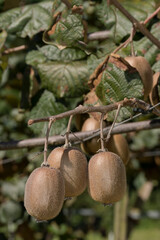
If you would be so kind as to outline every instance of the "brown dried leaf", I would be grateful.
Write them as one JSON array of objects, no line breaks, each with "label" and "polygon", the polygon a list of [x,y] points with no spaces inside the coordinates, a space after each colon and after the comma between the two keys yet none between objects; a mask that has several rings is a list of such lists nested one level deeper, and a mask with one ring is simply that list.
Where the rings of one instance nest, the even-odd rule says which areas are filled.
[{"label": "brown dried leaf", "polygon": [[54,34],[56,27],[57,23],[59,22],[61,18],[62,12],[57,12],[53,17],[53,21],[54,23],[50,30],[47,32],[49,36]]},{"label": "brown dried leaf", "polygon": [[[89,87],[92,89],[93,88],[94,90],[99,83],[101,79],[101,77],[98,76],[106,69],[108,61],[110,56],[108,55],[103,62],[99,64],[97,68],[95,70],[90,77],[89,81],[88,82]],[[99,77],[99,79],[97,78]]]},{"label": "brown dried leaf", "polygon": [[92,74],[89,79],[88,84],[91,89],[95,89],[99,83],[100,83],[103,71],[107,68],[108,61],[109,62],[116,65],[115,66],[119,68],[124,71],[129,71],[131,73],[137,72],[137,70],[130,65],[124,58],[117,54],[113,54],[108,55],[103,62],[98,65],[98,66]]},{"label": "brown dried leaf", "polygon": [[134,72],[133,73],[137,71],[137,70],[130,65],[124,58],[117,54],[113,54],[113,52],[110,57],[109,62],[110,62],[116,65],[116,67],[117,67],[124,71],[129,71],[130,73]]}]

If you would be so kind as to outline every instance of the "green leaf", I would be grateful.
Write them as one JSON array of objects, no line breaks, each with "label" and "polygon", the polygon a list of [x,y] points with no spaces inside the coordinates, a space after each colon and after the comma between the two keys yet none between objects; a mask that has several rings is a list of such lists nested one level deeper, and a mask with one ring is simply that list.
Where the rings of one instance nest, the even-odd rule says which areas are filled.
[{"label": "green leaf", "polygon": [[[62,103],[56,102],[56,100],[53,94],[50,92],[46,90],[45,90],[41,96],[38,102],[35,107],[34,106],[29,115],[30,120],[31,119],[33,119],[51,116],[64,112],[67,110],[65,106]],[[60,120],[59,120],[54,123],[53,124],[50,133],[50,135],[62,134],[65,132],[67,124],[67,120],[68,119],[64,118]],[[40,122],[42,123],[37,123],[33,125],[31,125],[31,128],[36,135],[44,137],[46,133],[48,125],[48,122]]]},{"label": "green leaf", "polygon": [[90,75],[93,73],[96,68],[96,66],[97,68],[99,64],[104,61],[105,57],[99,58],[98,58],[93,54],[92,54],[88,57],[87,62],[88,68]]},{"label": "green leaf", "polygon": [[12,182],[7,181],[2,183],[2,185],[1,190],[3,195],[10,198],[11,199],[17,201],[20,199],[22,199],[24,195],[24,190],[26,179],[26,177],[23,178],[14,180],[12,180]]},{"label": "green leaf", "polygon": [[71,14],[66,17],[61,19],[57,24],[56,27],[55,32],[52,36],[51,34],[52,39],[54,37],[59,44],[68,46],[72,46],[77,44],[77,41],[79,41],[83,39],[83,28],[81,16],[76,14]]},{"label": "green leaf", "polygon": [[48,60],[48,62],[40,64],[38,64],[37,69],[41,79],[43,88],[46,88],[54,93],[56,97],[77,97],[85,93],[88,89],[88,83],[87,85],[89,75],[88,72],[87,65],[86,61],[76,61],[67,63],[54,61],[50,62]]},{"label": "green leaf", "polygon": [[[148,149],[152,149],[159,146],[159,139],[160,133],[160,129],[152,129],[150,130],[140,131],[140,132],[136,134],[134,138],[133,137],[132,142],[130,146],[132,150],[144,150],[145,148]],[[152,138],[152,142],[151,140]]]},{"label": "green leaf", "polygon": [[2,56],[1,55],[0,64],[0,88],[1,88],[5,85],[9,78],[9,71],[8,56],[4,56],[6,55]]},{"label": "green leaf", "polygon": [[51,13],[53,1],[46,1],[37,4],[33,4],[27,5],[22,8],[15,8],[1,14],[0,15],[0,27],[1,29],[5,29],[8,33],[16,34],[19,36],[24,38],[24,37],[28,36],[31,38],[38,32],[46,30],[50,25],[52,21]]},{"label": "green leaf", "polygon": [[98,44],[97,49],[97,57],[100,58],[104,56],[105,57],[107,57],[105,56],[111,53],[115,50],[116,46],[114,42],[113,43],[113,39],[108,39],[104,41],[103,42]]},{"label": "green leaf", "polygon": [[55,46],[51,45],[47,45],[40,48],[36,51],[37,50],[31,51],[29,52],[26,57],[26,63],[30,65],[37,66],[37,64],[46,62],[48,60],[57,61],[61,61],[65,62],[79,60],[83,59],[86,57],[86,53],[83,51],[77,48],[66,48],[61,50]]},{"label": "green leaf", "polygon": [[7,36],[7,33],[4,29],[0,34],[0,50],[2,48],[6,40]]},{"label": "green leaf", "polygon": [[152,67],[152,70],[156,72],[160,72],[160,60],[156,62],[155,63]]},{"label": "green leaf", "polygon": [[13,201],[8,200],[8,201],[5,202],[1,204],[0,213],[0,222],[4,223],[8,223],[16,220],[20,217],[22,213],[22,209],[20,205],[20,204],[17,203]]},{"label": "green leaf", "polygon": [[46,57],[48,60],[63,61],[65,62],[70,61],[80,60],[85,58],[87,56],[85,52],[78,48],[72,48],[68,47],[61,50],[55,46],[51,45],[47,45],[43,47],[38,50],[43,53]]},{"label": "green leaf", "polygon": [[[42,86],[53,92],[56,97],[79,97],[88,90],[88,83],[87,85],[89,74],[86,60],[81,60],[86,57],[86,53],[78,48],[66,48],[61,50],[54,46],[50,45],[43,47],[36,51],[30,51],[26,57],[26,63],[33,66],[37,69],[42,81]],[[49,61],[51,60],[57,60],[55,61]],[[76,61],[80,60],[82,61]]]},{"label": "green leaf", "polygon": [[[138,41],[134,41],[134,46],[137,53],[137,55],[141,55],[145,57],[151,65],[153,65],[155,61],[157,56],[160,52],[160,49],[150,41],[147,37],[143,37],[142,39]],[[150,32],[158,39],[160,39],[160,23],[157,23],[153,25]]]},{"label": "green leaf", "polygon": [[[143,85],[141,81],[140,77],[138,73],[129,73],[127,70],[126,72],[120,69],[113,64],[109,62],[107,70],[104,71],[100,82],[96,89],[96,93],[98,97],[99,97],[103,104],[107,105],[116,102],[123,100],[125,98],[134,98],[132,97],[138,98],[142,98],[143,94]],[[119,116],[118,121],[122,121],[122,120],[127,118],[131,115],[132,111],[132,109],[128,107],[124,107],[122,108],[121,108]],[[108,120],[113,120],[115,111],[114,111],[110,113],[108,115]]]},{"label": "green leaf", "polygon": [[60,0],[54,0],[53,2],[52,9],[53,15],[57,15],[56,14],[63,11],[64,9],[65,11],[66,5]]},{"label": "green leaf", "polygon": [[[132,27],[132,24],[119,10],[112,6],[108,7],[106,0],[103,0],[101,4],[97,5],[97,9],[96,11],[97,17],[101,24],[105,26],[105,28],[110,30],[113,32],[113,36],[115,36],[116,42],[121,42],[122,38],[131,33],[130,32]],[[153,1],[147,0],[149,1],[142,1],[138,2],[134,1],[127,0],[122,2],[123,7],[130,13],[139,21],[143,21],[144,20],[153,12],[154,12],[155,8]]]},{"label": "green leaf", "polygon": [[27,54],[26,59],[26,63],[33,66],[36,66],[41,63],[44,63],[47,59],[43,53],[39,51],[35,50],[34,50],[32,51],[31,51]]}]

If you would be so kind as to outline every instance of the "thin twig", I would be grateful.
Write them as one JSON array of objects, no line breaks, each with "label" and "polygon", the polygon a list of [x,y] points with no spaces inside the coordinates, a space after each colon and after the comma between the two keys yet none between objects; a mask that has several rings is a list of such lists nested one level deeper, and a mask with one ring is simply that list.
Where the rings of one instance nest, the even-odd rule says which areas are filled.
[{"label": "thin twig", "polygon": [[[157,129],[160,128],[160,119],[152,119],[154,120],[140,121],[141,122],[123,123],[121,126],[121,123],[116,124],[112,131],[111,135],[115,134],[119,134],[137,131],[153,129]],[[10,150],[15,149],[30,148],[43,146],[45,141],[45,138],[30,138],[32,139],[27,139],[18,141],[2,142],[0,142],[0,150]],[[100,131],[99,129],[95,131],[78,132],[74,132],[74,134],[69,134],[69,138],[71,143],[77,144],[81,142],[82,141],[87,141],[87,140],[100,135]],[[49,137],[48,142],[49,145],[53,145],[56,146],[64,144],[65,140],[65,137],[61,135],[55,135],[57,136],[53,136]],[[105,136],[106,136],[110,128],[111,127],[107,127],[103,129],[104,135]],[[130,120],[132,119],[127,119]]]},{"label": "thin twig", "polygon": [[160,13],[160,7],[158,7],[156,11],[155,9],[155,13],[154,11],[144,22],[143,20],[143,24],[145,24],[146,25],[152,18],[158,14],[159,11]]},{"label": "thin twig", "polygon": [[119,104],[116,112],[114,120],[109,130],[105,141],[108,142],[109,138],[110,140],[111,134],[111,133],[117,120],[118,116],[120,111],[121,105]]},{"label": "thin twig", "polygon": [[[54,118],[56,120],[68,117],[71,115],[82,114],[86,113],[95,112],[106,113],[111,111],[117,109],[119,104],[123,107],[125,106],[129,106],[133,108],[136,107],[146,111],[150,109],[150,105],[147,103],[141,100],[134,98],[129,99],[125,98],[124,100],[108,105],[102,106],[83,106],[81,105],[74,109],[60,114],[48,117],[35,119],[31,119],[28,121],[28,125],[32,125],[32,124],[41,122],[50,121],[50,118]],[[158,116],[160,116],[160,110],[154,108],[152,111],[152,113]]]},{"label": "thin twig", "polygon": [[134,29],[134,25],[131,31],[130,39],[131,49],[131,56],[135,56],[135,52],[134,47],[133,39],[136,32],[135,27]]},{"label": "thin twig", "polygon": [[114,5],[115,7],[119,9],[119,11],[123,13],[132,23],[135,27],[135,28],[139,29],[139,31],[143,34],[153,43],[159,48],[160,48],[160,41],[152,35],[144,25],[145,24],[142,24],[129,13],[117,0],[110,0],[110,3]]},{"label": "thin twig", "polygon": [[130,39],[132,38],[129,37],[126,41],[119,45],[113,52],[113,53],[117,53],[120,49],[124,48],[129,44],[131,40]]},{"label": "thin twig", "polygon": [[27,49],[27,46],[26,45],[22,45],[17,47],[11,48],[4,50],[2,54],[5,55],[16,52],[21,51]]},{"label": "thin twig", "polygon": [[67,148],[70,146],[69,139],[69,135],[71,127],[71,123],[72,121],[73,115],[71,115],[68,122],[67,130],[65,134],[65,143],[64,147]]},{"label": "thin twig", "polygon": [[101,114],[100,127],[100,135],[101,147],[100,151],[105,151],[104,142],[103,129],[103,124],[105,113],[103,113]]},{"label": "thin twig", "polygon": [[111,31],[105,30],[106,31],[101,31],[95,32],[88,34],[88,40],[91,41],[98,40],[102,40],[107,39],[112,37],[112,35]]}]

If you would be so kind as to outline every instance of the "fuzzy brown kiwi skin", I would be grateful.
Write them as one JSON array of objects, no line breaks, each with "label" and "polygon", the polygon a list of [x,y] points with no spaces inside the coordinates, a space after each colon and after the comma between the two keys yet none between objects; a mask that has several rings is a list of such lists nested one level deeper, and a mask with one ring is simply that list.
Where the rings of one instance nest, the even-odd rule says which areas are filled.
[{"label": "fuzzy brown kiwi skin", "polygon": [[92,157],[89,162],[88,171],[88,187],[89,193],[94,200],[100,202],[104,204],[111,204],[121,200],[126,190],[126,176],[125,167],[122,161],[119,156],[111,152],[99,152]]},{"label": "fuzzy brown kiwi skin", "polygon": [[108,142],[105,144],[105,148],[109,149],[108,150],[108,151],[116,153],[122,160],[125,165],[127,165],[127,164],[129,160],[129,154],[130,156],[129,148],[128,144],[125,138],[122,134],[114,134],[116,135],[112,135]]},{"label": "fuzzy brown kiwi skin", "polygon": [[60,169],[65,181],[65,197],[74,197],[79,195],[84,192],[87,186],[88,169],[88,165],[86,157],[78,148],[72,147],[65,148],[63,147],[56,147],[49,155],[47,161],[50,166],[56,168]]},{"label": "fuzzy brown kiwi skin", "polygon": [[[82,151],[83,151],[87,154],[91,155],[95,154],[99,150],[101,146],[100,145],[99,137],[95,137],[90,140],[86,141],[83,143],[81,143],[81,147]],[[86,120],[83,125],[81,130],[82,132],[85,131],[90,131],[94,130],[93,131],[100,128],[100,122],[97,120],[91,117],[91,118],[86,119]],[[104,128],[105,126],[105,121],[104,123]]]},{"label": "fuzzy brown kiwi skin", "polygon": [[57,216],[61,210],[63,205],[64,200],[65,190],[64,180],[62,175],[58,169],[54,169],[47,167],[41,167],[36,169],[30,174],[30,175],[26,183],[25,188],[24,201],[24,205],[28,213],[29,214],[34,217],[37,221],[45,221],[53,218]]},{"label": "fuzzy brown kiwi skin", "polygon": [[127,56],[129,57],[125,57],[125,59],[132,67],[136,68],[139,73],[140,76],[142,80],[144,87],[144,99],[146,100],[148,97],[152,89],[153,83],[153,73],[150,65],[146,59],[144,57],[140,56]]}]

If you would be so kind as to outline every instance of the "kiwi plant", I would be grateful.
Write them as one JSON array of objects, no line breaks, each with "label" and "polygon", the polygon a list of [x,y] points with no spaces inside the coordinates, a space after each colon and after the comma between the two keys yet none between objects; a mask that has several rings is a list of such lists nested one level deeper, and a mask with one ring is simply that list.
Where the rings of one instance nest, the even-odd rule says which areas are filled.
[{"label": "kiwi plant", "polygon": [[144,87],[144,99],[147,99],[152,89],[153,81],[153,75],[151,67],[147,60],[144,57],[140,56],[129,56],[125,57],[125,59],[132,67],[136,68],[139,73],[140,76],[142,80]]},{"label": "kiwi plant", "polygon": [[72,147],[66,147],[68,148],[62,147],[58,147],[51,151],[51,152],[49,156],[48,157],[47,161],[50,166],[55,168],[60,169],[65,181],[65,197],[72,197],[80,195],[86,188],[87,186],[87,160],[85,154],[81,152],[78,148]]},{"label": "kiwi plant", "polygon": [[111,204],[121,200],[126,190],[126,176],[125,167],[122,160],[121,159],[117,154],[110,152],[103,151],[96,154],[90,159],[88,169],[88,189],[91,197],[96,201],[100,202],[104,204]]},{"label": "kiwi plant", "polygon": [[42,166],[34,170],[29,177],[26,183],[25,188],[24,201],[24,205],[28,213],[32,216],[38,221],[43,221],[51,219],[57,216],[61,210],[64,200],[65,190],[65,186],[63,177],[61,173],[58,169],[51,168],[46,166]]}]

